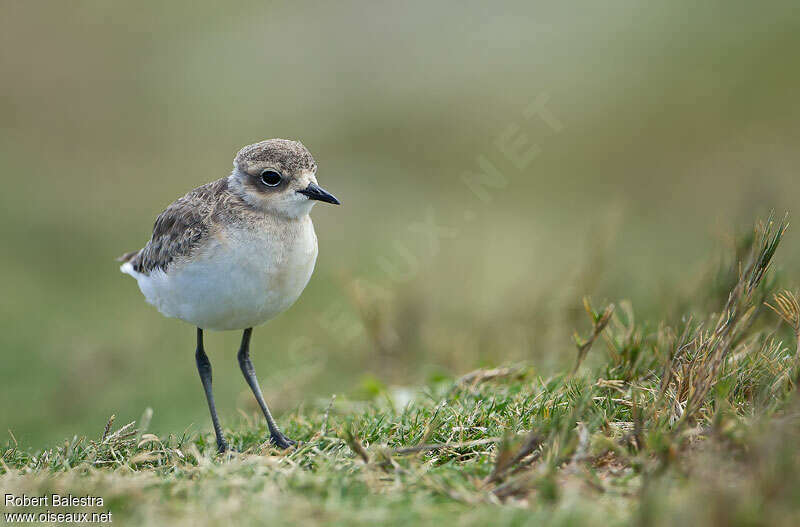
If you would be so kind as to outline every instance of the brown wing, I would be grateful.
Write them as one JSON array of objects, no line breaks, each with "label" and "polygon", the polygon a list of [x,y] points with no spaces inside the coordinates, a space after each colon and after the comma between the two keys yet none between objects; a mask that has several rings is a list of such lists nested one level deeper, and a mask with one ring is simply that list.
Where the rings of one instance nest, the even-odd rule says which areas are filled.
[{"label": "brown wing", "polygon": [[147,274],[156,269],[166,270],[176,258],[189,256],[192,252],[209,233],[221,194],[227,193],[227,179],[221,179],[193,190],[167,207],[158,217],[154,225],[152,237],[142,250],[124,255],[119,260],[130,262],[136,272]]}]

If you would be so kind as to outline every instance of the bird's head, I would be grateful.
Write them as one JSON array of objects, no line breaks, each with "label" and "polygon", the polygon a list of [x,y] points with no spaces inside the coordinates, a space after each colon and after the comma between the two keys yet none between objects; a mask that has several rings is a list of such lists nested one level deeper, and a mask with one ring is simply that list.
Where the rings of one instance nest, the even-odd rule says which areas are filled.
[{"label": "bird's head", "polygon": [[339,205],[339,200],[319,186],[316,177],[317,166],[311,154],[301,142],[282,139],[270,139],[244,147],[239,151],[234,160],[234,169],[230,177],[231,188],[251,206],[266,213],[271,213],[292,218],[297,218],[309,213],[316,200]]}]

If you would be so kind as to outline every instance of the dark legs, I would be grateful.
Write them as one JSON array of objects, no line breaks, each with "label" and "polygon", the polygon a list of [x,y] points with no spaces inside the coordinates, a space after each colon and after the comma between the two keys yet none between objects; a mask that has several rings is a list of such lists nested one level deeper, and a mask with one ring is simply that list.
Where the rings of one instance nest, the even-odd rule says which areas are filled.
[{"label": "dark legs", "polygon": [[[252,332],[252,327],[244,331],[238,357],[239,363],[244,376],[265,416],[271,435],[271,441],[280,448],[287,448],[297,443],[288,438],[280,431],[265,402],[256,376],[255,370],[249,356],[249,345]],[[197,328],[197,338],[196,361],[198,370],[207,400],[216,437],[218,452],[224,452],[229,450],[216,410],[212,389],[212,368],[203,346],[203,332],[202,328]]]},{"label": "dark legs", "polygon": [[197,338],[196,361],[198,370],[203,386],[211,415],[213,425],[215,432],[218,450],[220,452],[226,452],[229,448],[225,440],[216,410],[212,389],[212,370],[210,362],[203,348],[203,330],[197,327]]},{"label": "dark legs", "polygon": [[[249,352],[249,345],[252,332],[252,328],[248,328],[244,330],[240,348],[238,355],[238,360],[243,374],[255,397],[267,421],[271,437],[271,441],[277,446],[281,448],[287,448],[295,444],[295,441],[289,439],[280,431],[271,414],[263,397],[256,375],[254,367],[250,359]],[[209,394],[210,392],[210,372],[209,374]],[[209,399],[211,405],[213,405],[213,399]],[[212,409],[212,416],[215,414]]]}]

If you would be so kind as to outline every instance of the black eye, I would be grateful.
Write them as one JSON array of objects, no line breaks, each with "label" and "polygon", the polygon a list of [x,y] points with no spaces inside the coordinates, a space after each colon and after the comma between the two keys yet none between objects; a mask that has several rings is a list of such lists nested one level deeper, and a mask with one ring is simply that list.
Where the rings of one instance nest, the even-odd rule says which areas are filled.
[{"label": "black eye", "polygon": [[280,173],[270,170],[266,170],[261,173],[261,182],[266,185],[272,187],[276,186],[280,183],[282,179]]}]

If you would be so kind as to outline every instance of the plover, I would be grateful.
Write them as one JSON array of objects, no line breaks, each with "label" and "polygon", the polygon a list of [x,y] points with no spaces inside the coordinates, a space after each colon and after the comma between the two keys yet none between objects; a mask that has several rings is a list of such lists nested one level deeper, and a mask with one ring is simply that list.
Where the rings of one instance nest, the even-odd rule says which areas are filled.
[{"label": "plover", "polygon": [[230,175],[197,188],[172,203],[157,217],[151,238],[143,249],[122,255],[121,271],[134,277],[147,301],[152,304],[165,316],[181,319],[197,327],[196,363],[208,403],[219,452],[229,450],[214,404],[211,365],[203,346],[203,330],[243,330],[238,359],[242,372],[266,418],[272,443],[284,449],[294,444],[277,426],[263,397],[249,353],[252,328],[266,322],[291,306],[305,288],[313,272],[318,252],[317,239],[309,213],[316,201],[339,204],[337,199],[318,185],[316,177],[317,165],[309,151],[300,142],[281,139],[271,139],[244,147],[236,155]]}]

